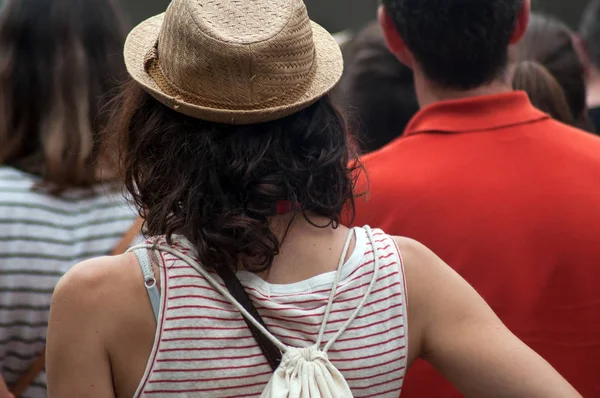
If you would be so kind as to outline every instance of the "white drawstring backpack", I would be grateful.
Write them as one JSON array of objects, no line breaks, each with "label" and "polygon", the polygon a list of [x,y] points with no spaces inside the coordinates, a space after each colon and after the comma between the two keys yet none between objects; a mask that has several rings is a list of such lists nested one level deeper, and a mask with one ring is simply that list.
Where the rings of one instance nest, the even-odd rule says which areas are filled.
[{"label": "white drawstring backpack", "polygon": [[[258,314],[253,307],[249,310],[243,305],[205,269],[191,258],[168,246],[152,247],[173,254],[188,264],[207,279],[209,283],[234,305],[245,318],[258,343],[266,357],[271,361],[263,339],[257,337],[256,330],[268,339],[268,344],[272,344],[283,354],[282,358],[260,398],[349,398],[354,397],[346,381],[340,371],[335,368],[328,358],[327,353],[329,349],[351,324],[361,311],[370,295],[377,280],[379,271],[379,256],[374,252],[374,270],[372,279],[362,299],[354,312],[333,337],[321,348],[323,338],[333,303],[335,298],[342,269],[354,232],[351,230],[346,241],[339,263],[337,271],[317,340],[313,346],[302,348],[287,346],[274,337],[250,312]],[[366,227],[367,236],[373,248],[376,248],[371,229]]]}]

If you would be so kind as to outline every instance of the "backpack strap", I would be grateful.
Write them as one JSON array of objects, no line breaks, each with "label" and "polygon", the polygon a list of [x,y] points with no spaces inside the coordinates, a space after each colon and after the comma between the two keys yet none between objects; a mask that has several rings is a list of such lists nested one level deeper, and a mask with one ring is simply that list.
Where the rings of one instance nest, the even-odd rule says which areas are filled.
[{"label": "backpack strap", "polygon": [[[19,378],[16,383],[11,386],[10,391],[16,397],[21,396],[29,386],[33,383],[36,378],[43,370],[45,366],[45,357],[46,347],[44,346],[41,354],[31,366],[24,375]],[[133,225],[128,230],[111,253],[112,257],[118,255],[125,253],[140,232],[143,224],[143,219],[137,218]]]},{"label": "backpack strap", "polygon": [[[230,276],[224,275],[222,278],[228,288],[221,285],[210,272],[190,257],[169,246],[145,244],[136,247],[135,249],[144,248],[167,252],[185,262],[205,278],[210,285],[233,304],[239,312],[243,315],[249,327],[272,367],[274,366],[270,358],[278,358],[290,349],[282,343],[268,331],[259,315],[233,271],[230,271],[237,283]],[[368,227],[364,227],[374,251],[374,270],[372,279],[364,296],[351,316],[325,346],[323,350],[324,354],[331,346],[345,331],[352,323],[362,310],[372,291],[378,278],[380,265],[379,257],[372,234],[372,230]],[[350,230],[339,263],[331,293],[315,347],[319,348],[322,342],[328,320],[335,297],[342,270],[354,232],[354,230]],[[257,337],[256,331],[262,333],[270,342],[262,346]],[[280,354],[276,356],[272,351],[271,344],[277,348]],[[250,301],[250,305],[240,303],[245,301],[244,296]],[[235,283],[240,285],[234,288]],[[231,289],[227,285],[231,284]],[[253,315],[253,310],[257,312]]]},{"label": "backpack strap", "polygon": [[257,321],[243,305],[239,303],[226,287],[222,286],[209,271],[199,264],[193,259],[174,248],[166,245],[145,244],[134,247],[134,250],[141,248],[156,250],[168,253],[178,258],[183,261],[205,278],[210,285],[234,305],[239,312],[254,325],[254,327],[264,335],[284,354],[289,348],[282,343],[268,331],[264,325]]},{"label": "backpack strap", "polygon": [[[373,276],[365,294],[359,303],[356,309],[347,321],[342,325],[334,336],[330,339],[322,350],[325,354],[335,342],[347,329],[361,312],[371,294],[378,279],[380,266],[380,260],[378,251],[373,237],[372,230],[368,225],[365,228],[366,233],[373,250],[374,264]],[[331,309],[341,275],[343,260],[347,254],[343,254],[336,276],[324,317],[317,342],[317,347],[320,346],[326,327],[329,317]],[[347,252],[347,246],[344,251]],[[346,243],[348,246],[349,242]]]},{"label": "backpack strap", "polygon": [[[135,253],[137,257],[144,276],[144,280],[157,323],[160,306],[160,293],[157,288],[152,266],[149,260],[148,250],[156,250],[168,252],[179,258],[197,270],[199,266],[190,258],[169,247],[143,244],[128,249]],[[227,268],[218,270],[219,275],[225,284],[232,297],[232,302],[239,303],[266,331],[266,326],[260,315],[254,306],[243,286],[231,269]],[[247,325],[273,371],[277,369],[282,358],[281,347],[272,341],[245,316],[244,317]],[[222,294],[222,286],[217,282],[208,274],[198,271],[216,288],[217,284]]]},{"label": "backpack strap", "polygon": [[[219,275],[223,280],[227,288],[231,294],[246,310],[250,315],[266,329],[266,326],[243,286],[232,270],[225,266],[217,271]],[[277,368],[282,360],[282,354],[279,348],[265,335],[247,318],[243,317],[248,327],[274,372]]]}]

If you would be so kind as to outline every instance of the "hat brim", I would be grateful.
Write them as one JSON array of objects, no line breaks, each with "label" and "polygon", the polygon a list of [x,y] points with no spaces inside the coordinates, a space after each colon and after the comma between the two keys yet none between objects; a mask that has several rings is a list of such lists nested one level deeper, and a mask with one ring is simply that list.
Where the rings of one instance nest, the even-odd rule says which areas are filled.
[{"label": "hat brim", "polygon": [[273,107],[254,109],[221,109],[197,105],[182,101],[164,92],[150,75],[144,69],[144,59],[156,44],[164,18],[164,13],[148,19],[133,29],[127,38],[124,48],[125,61],[128,72],[133,79],[143,86],[145,90],[160,102],[185,115],[196,118],[219,123],[234,124],[251,124],[265,122],[283,118],[299,111],[311,105],[327,94],[335,86],[342,76],[343,68],[343,60],[340,48],[333,36],[319,25],[311,21],[315,49],[314,72],[310,81],[300,95],[287,96],[283,94],[279,99],[277,106]]}]

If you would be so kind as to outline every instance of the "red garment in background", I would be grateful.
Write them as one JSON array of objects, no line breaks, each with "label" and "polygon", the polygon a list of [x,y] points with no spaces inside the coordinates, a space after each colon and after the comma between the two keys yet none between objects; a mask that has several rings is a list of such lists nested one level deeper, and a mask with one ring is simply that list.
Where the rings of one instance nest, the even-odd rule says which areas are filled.
[{"label": "red garment in background", "polygon": [[[600,397],[600,138],[554,121],[531,105],[525,93],[513,93],[437,103],[422,110],[410,123],[404,136],[383,149],[363,157],[369,181],[369,197],[357,199],[357,225],[367,224],[383,229],[391,234],[410,237],[428,246],[472,284],[514,333],[544,357],[586,397]],[[402,398],[444,398],[461,396],[426,363],[419,360],[408,373]],[[366,188],[360,183],[358,192]]]}]

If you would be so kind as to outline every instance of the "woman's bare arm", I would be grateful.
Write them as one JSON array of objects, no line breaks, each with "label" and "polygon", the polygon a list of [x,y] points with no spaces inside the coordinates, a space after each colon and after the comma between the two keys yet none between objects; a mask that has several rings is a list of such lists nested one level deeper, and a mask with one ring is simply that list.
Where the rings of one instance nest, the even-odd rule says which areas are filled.
[{"label": "woman's bare arm", "polygon": [[130,253],[119,256],[93,259],[77,265],[64,276],[55,290],[50,316],[47,349],[47,373],[50,398],[93,398],[130,397],[134,395],[143,376],[154,341],[156,323],[143,281],[143,275],[135,254]]},{"label": "woman's bare arm", "polygon": [[432,252],[418,243],[407,239],[397,238],[404,260],[408,288],[409,324],[411,335],[411,357],[421,356],[435,367],[467,397],[490,398],[568,398],[580,396],[547,362],[518,339],[508,330],[474,289]]},{"label": "woman's bare arm", "polygon": [[110,281],[103,273],[105,269],[102,265],[111,258],[90,260],[75,267],[60,281],[54,293],[50,315],[47,345],[47,369],[48,391],[50,398],[114,398],[115,394],[113,389],[110,363],[103,339],[103,323],[112,321],[106,317],[106,310],[102,305],[108,301],[106,298],[113,293]]}]

